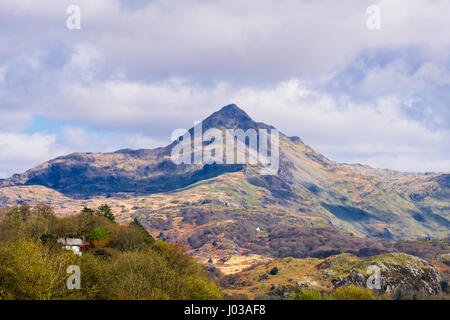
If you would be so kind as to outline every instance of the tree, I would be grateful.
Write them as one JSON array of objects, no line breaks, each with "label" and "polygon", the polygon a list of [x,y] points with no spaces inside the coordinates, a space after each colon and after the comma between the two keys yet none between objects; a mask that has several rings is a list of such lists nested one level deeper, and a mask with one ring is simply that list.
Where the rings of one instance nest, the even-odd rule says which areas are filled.
[{"label": "tree", "polygon": [[[191,257],[187,256],[181,246],[174,246],[162,241],[156,242],[142,226],[135,222],[128,225],[120,225],[112,222],[106,217],[95,214],[90,210],[84,210],[77,216],[60,218],[52,217],[50,207],[35,208],[32,216],[23,221],[20,214],[20,207],[15,207],[8,210],[8,214],[0,221],[0,299],[139,299],[219,299],[223,296],[220,290],[208,276],[208,272]],[[56,241],[58,237],[75,237],[80,234],[89,238],[96,250],[89,250],[78,256],[67,250],[63,250],[61,244]],[[66,285],[67,275],[66,270],[69,265],[80,265],[82,277],[82,286],[80,290],[69,290]],[[49,223],[54,219],[54,226]]]},{"label": "tree", "polygon": [[7,209],[5,214],[8,221],[13,221],[18,223],[22,222],[19,206],[14,206],[8,209]]},{"label": "tree", "polygon": [[51,206],[49,205],[43,204],[39,204],[35,206],[34,211],[37,216],[41,216],[45,218],[53,218],[55,217],[55,213]]},{"label": "tree", "polygon": [[23,226],[23,222],[21,218],[20,210],[18,206],[14,206],[8,209],[7,209],[5,213],[6,219],[5,223],[3,224],[2,225],[6,232],[5,234],[1,233],[0,235],[0,239],[5,239],[3,240],[10,239],[14,239],[18,238],[21,233],[21,230]]},{"label": "tree", "polygon": [[51,227],[49,222],[48,219],[46,219],[40,216],[34,216],[25,223],[23,229],[23,233],[32,238],[36,240],[40,238],[43,234],[49,233],[51,231]]},{"label": "tree", "polygon": [[78,225],[75,217],[64,217],[62,218],[58,218],[55,225],[55,233],[60,237],[64,238],[68,238],[77,237],[78,235]]},{"label": "tree", "polygon": [[137,217],[134,217],[133,222],[131,224],[135,225],[140,228],[146,231],[146,230],[139,221]]},{"label": "tree", "polygon": [[110,220],[102,216],[98,215],[91,209],[85,207],[78,215],[72,218],[76,227],[76,237],[85,237],[89,235],[95,227],[99,227],[106,228],[112,224]]},{"label": "tree", "polygon": [[0,243],[0,299],[15,299],[46,300],[58,298],[62,298],[70,294],[66,287],[66,268],[70,265],[75,264],[76,256],[71,253],[64,250],[55,255],[46,247],[37,242],[25,240],[20,240],[13,242],[6,242]]},{"label": "tree", "polygon": [[10,241],[18,239],[20,235],[20,230],[16,228],[14,224],[9,220],[4,221],[0,222],[0,241]]},{"label": "tree", "polygon": [[89,253],[85,253],[80,257],[78,262],[82,273],[82,285],[81,290],[72,290],[75,291],[80,291],[83,299],[101,299],[99,300],[114,299],[118,296],[115,294],[112,280],[113,274],[114,276],[113,264],[100,259]]},{"label": "tree", "polygon": [[108,246],[109,242],[109,238],[110,236],[108,230],[105,229],[100,227],[95,227],[89,235],[88,239],[89,239],[92,248],[102,248]]},{"label": "tree", "polygon": [[57,237],[55,234],[47,233],[45,234],[43,234],[40,238],[43,244],[52,247],[56,247],[58,243],[57,241]]},{"label": "tree", "polygon": [[109,233],[106,229],[99,227],[95,227],[89,235],[89,241],[104,240],[110,239],[109,238]]},{"label": "tree", "polygon": [[113,222],[115,222],[115,218],[112,212],[112,211],[111,207],[107,204],[102,204],[104,205],[99,206],[96,212],[97,212],[98,215],[102,216],[107,218]]},{"label": "tree", "polygon": [[140,230],[145,234],[146,240],[145,240],[147,244],[153,244],[155,241],[153,237],[138,220],[137,217],[134,217],[133,222],[129,225],[132,226],[136,227]]},{"label": "tree", "polygon": [[111,238],[111,246],[118,249],[122,251],[134,251],[143,248],[145,244],[152,244],[154,241],[149,234],[133,224],[128,225],[130,226],[119,226],[112,231]]},{"label": "tree", "polygon": [[20,217],[23,222],[25,222],[30,218],[32,214],[30,204],[29,206],[26,202],[19,207],[19,211]]},{"label": "tree", "polygon": [[83,215],[92,215],[96,212],[94,210],[86,206],[81,210],[80,214]]}]

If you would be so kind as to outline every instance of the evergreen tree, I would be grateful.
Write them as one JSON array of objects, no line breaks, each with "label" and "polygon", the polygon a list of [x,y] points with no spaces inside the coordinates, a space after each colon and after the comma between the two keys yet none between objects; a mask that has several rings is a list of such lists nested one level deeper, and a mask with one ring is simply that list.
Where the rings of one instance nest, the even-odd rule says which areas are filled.
[{"label": "evergreen tree", "polygon": [[112,212],[112,211],[111,207],[107,204],[104,204],[99,207],[98,206],[97,213],[98,215],[103,216],[107,218],[113,222],[115,222],[115,218]]},{"label": "evergreen tree", "polygon": [[85,206],[81,211],[81,214],[84,215],[92,215],[96,212],[94,210],[90,208]]}]

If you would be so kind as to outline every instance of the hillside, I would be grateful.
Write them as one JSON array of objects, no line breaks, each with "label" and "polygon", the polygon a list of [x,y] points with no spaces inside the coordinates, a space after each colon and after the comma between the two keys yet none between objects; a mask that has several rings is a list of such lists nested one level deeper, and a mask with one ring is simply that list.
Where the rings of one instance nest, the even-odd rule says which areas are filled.
[{"label": "hillside", "polygon": [[350,254],[341,254],[324,259],[310,258],[303,259],[285,258],[256,266],[236,274],[224,277],[221,281],[222,286],[226,288],[226,292],[231,296],[245,295],[250,298],[275,298],[288,299],[291,294],[305,289],[310,290],[317,290],[324,293],[330,293],[336,288],[351,285],[366,286],[366,280],[372,274],[367,272],[368,267],[374,265],[380,267],[381,281],[381,288],[374,291],[380,295],[385,295],[392,298],[407,297],[427,297],[442,293],[441,282],[442,278],[438,268],[426,261],[414,256],[398,253],[390,253],[362,259]]},{"label": "hillside", "polygon": [[[50,206],[42,205],[32,208],[26,205],[0,211],[0,300],[108,300],[173,299],[177,300],[192,299],[218,299],[222,297],[221,291],[213,282],[204,268],[191,257],[186,256],[181,246],[173,246],[160,240],[155,241],[136,220],[128,224],[118,224],[110,214],[109,207],[105,205],[94,210],[85,210],[71,217],[56,217]],[[69,285],[68,273],[73,272],[78,267],[80,276],[77,290],[72,290]],[[61,239],[71,239],[71,243],[83,244],[72,253],[73,247],[62,246]]]}]

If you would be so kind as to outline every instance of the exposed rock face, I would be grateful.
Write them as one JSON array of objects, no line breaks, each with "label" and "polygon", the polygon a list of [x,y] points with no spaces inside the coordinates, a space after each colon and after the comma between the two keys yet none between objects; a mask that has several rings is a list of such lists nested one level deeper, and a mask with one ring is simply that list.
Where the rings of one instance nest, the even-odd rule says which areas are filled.
[{"label": "exposed rock face", "polygon": [[[432,298],[442,292],[441,279],[442,275],[435,265],[414,256],[400,253],[390,253],[364,258],[359,258],[350,254],[341,254],[322,259],[311,258],[297,259],[291,257],[273,260],[234,274],[230,274],[222,278],[221,283],[229,293],[244,292],[251,297],[259,295],[266,295],[277,298],[288,299],[291,294],[306,289],[318,290],[325,294],[329,294],[338,287],[352,285],[356,285],[366,289],[368,279],[373,276],[374,266],[379,267],[381,276],[381,290],[373,289],[375,296],[388,296],[394,299],[399,298],[421,298],[425,297]],[[279,272],[273,275],[269,272],[275,267]],[[372,269],[368,270],[371,265]]]},{"label": "exposed rock face", "polygon": [[363,263],[343,272],[345,274],[348,272],[348,275],[340,275],[331,280],[335,287],[346,286],[351,284],[366,287],[368,277],[370,276],[364,268],[373,265],[380,267],[381,279],[381,292],[392,297],[404,295],[408,296],[421,295],[433,295],[438,294],[441,290],[441,276],[437,268],[426,261],[420,258],[404,254],[390,254],[388,255],[382,255],[365,259]]}]

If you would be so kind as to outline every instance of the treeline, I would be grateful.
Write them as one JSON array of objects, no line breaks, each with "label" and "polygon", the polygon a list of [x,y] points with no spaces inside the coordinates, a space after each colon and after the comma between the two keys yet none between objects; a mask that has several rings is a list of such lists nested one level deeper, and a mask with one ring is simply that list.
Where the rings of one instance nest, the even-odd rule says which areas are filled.
[{"label": "treeline", "polygon": [[[115,223],[113,214],[109,205],[103,205],[96,209],[84,208],[77,216],[57,218],[51,207],[46,205],[39,205],[33,208],[25,204],[0,211],[0,299],[218,299],[222,297],[220,290],[211,280],[205,270],[190,257],[185,255],[181,246],[173,246],[160,240],[156,241],[136,220],[128,225]],[[61,244],[57,242],[57,238],[82,238],[91,245],[79,256],[70,251],[63,249]],[[66,271],[70,265],[79,266],[81,271],[81,289],[67,289],[66,280],[70,275]]]}]

